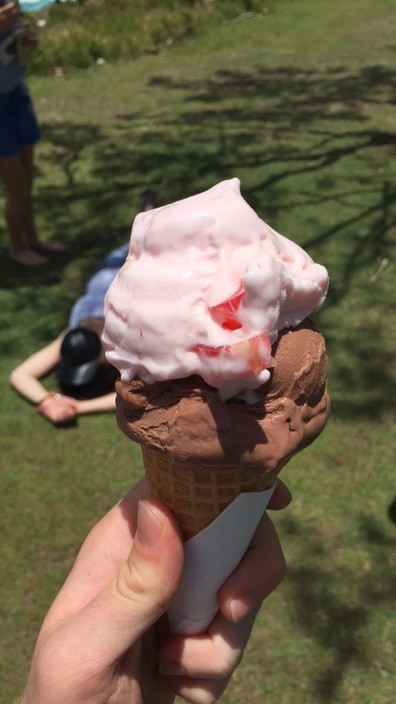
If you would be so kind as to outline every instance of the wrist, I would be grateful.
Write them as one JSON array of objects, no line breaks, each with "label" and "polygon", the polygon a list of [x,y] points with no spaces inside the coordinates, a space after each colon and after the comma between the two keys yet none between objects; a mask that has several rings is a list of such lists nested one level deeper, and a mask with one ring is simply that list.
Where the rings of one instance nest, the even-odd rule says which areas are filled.
[{"label": "wrist", "polygon": [[47,392],[43,397],[37,404],[38,408],[44,405],[47,401],[52,400],[58,400],[62,398],[62,394],[55,392],[50,391],[52,392]]}]

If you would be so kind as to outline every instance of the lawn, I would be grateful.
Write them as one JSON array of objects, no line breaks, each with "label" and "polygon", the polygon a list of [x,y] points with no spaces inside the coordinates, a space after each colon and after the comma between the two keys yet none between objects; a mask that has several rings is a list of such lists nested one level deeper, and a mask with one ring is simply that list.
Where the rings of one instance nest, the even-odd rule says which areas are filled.
[{"label": "lawn", "polygon": [[221,701],[225,704],[392,704],[396,687],[394,556],[396,528],[388,519],[387,507],[395,494],[395,290],[396,174],[395,39],[396,3],[392,0],[374,3],[369,0],[270,2],[267,12],[224,24],[158,53],[124,63],[99,65],[62,75],[34,76],[29,80],[44,134],[37,152],[36,209],[42,238],[59,238],[69,245],[67,253],[53,258],[51,266],[31,272],[8,262],[6,234],[1,228],[0,301],[1,385],[0,498],[0,702],[11,702],[21,692],[39,623],[68,570],[89,527],[142,475],[140,451],[120,435],[112,416],[83,417],[73,429],[55,430],[8,388],[7,377],[16,362],[47,342],[67,323],[69,309],[99,256],[128,237],[141,189],[152,187],[160,204],[198,192],[224,178],[239,176],[245,198],[269,224],[301,245],[329,270],[331,286],[327,302],[315,318],[327,339],[332,416],[324,434],[282,472],[295,497],[291,506],[275,518],[288,563],[288,576],[278,590],[264,604],[243,661]]}]

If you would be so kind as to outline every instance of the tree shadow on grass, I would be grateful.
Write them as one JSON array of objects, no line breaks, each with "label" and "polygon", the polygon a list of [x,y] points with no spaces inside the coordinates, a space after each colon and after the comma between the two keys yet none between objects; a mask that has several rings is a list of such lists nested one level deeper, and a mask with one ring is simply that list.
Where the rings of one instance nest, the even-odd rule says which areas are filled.
[{"label": "tree shadow on grass", "polygon": [[[372,276],[387,274],[386,263],[392,260],[392,239],[396,222],[396,186],[381,166],[389,162],[396,142],[395,134],[374,127],[367,107],[384,108],[392,103],[396,81],[396,72],[379,66],[350,69],[306,70],[291,67],[265,68],[258,66],[247,72],[219,71],[201,80],[181,82],[163,74],[150,78],[146,90],[178,91],[179,108],[158,115],[118,114],[111,124],[97,126],[71,123],[54,124],[43,121],[42,159],[38,165],[37,211],[49,232],[70,245],[66,255],[51,258],[51,264],[37,271],[23,269],[23,286],[42,293],[61,283],[65,269],[75,268],[77,272],[62,301],[39,299],[40,307],[64,310],[64,306],[82,291],[83,284],[102,255],[128,237],[140,190],[149,187],[157,193],[159,204],[188,196],[233,175],[248,174],[242,193],[255,210],[273,225],[288,210],[313,233],[303,236],[290,232],[319,261],[334,263],[327,306],[343,306],[362,272],[372,267]],[[366,329],[346,340],[359,371],[352,383],[359,394],[333,403],[333,411],[348,417],[361,414],[381,417],[384,394],[392,399],[392,356],[378,344],[378,332],[368,320]],[[350,370],[337,360],[340,330],[325,332],[337,378],[350,384]],[[22,270],[4,257],[0,265],[0,287],[4,289],[21,286]],[[332,214],[330,222],[322,217],[322,211]]]},{"label": "tree shadow on grass", "polygon": [[319,533],[288,516],[284,517],[282,525],[286,536],[303,546],[304,556],[300,562],[288,566],[288,581],[291,586],[292,598],[289,603],[294,611],[294,618],[310,639],[317,643],[321,651],[330,655],[329,665],[325,665],[312,684],[314,702],[329,704],[334,701],[350,668],[357,665],[365,669],[372,665],[374,652],[369,629],[377,609],[393,609],[396,604],[391,559],[391,548],[395,546],[395,539],[388,536],[375,516],[365,514],[358,517],[359,533],[359,542],[366,547],[366,556],[358,574],[345,561],[339,566],[330,564],[330,551],[325,548],[326,534],[321,537]]}]

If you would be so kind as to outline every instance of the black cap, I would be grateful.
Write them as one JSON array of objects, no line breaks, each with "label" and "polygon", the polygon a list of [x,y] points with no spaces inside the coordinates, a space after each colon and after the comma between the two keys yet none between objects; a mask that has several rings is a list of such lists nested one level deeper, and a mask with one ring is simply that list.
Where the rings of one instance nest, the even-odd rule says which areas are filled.
[{"label": "black cap", "polygon": [[73,329],[66,334],[61,346],[61,360],[58,373],[60,385],[70,386],[78,386],[85,385],[91,382],[95,376],[99,366],[99,358],[101,351],[101,343],[97,334],[93,331],[82,327]]}]

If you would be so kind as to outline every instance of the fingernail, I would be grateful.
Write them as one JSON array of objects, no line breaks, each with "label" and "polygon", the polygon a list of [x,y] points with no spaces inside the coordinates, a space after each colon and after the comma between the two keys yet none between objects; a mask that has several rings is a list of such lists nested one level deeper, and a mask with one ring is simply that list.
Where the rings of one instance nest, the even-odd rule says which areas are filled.
[{"label": "fingernail", "polygon": [[144,500],[140,500],[138,504],[137,521],[137,531],[136,536],[137,538],[143,546],[152,547],[158,544],[161,538],[163,530],[163,525],[158,514],[150,504],[150,503]]},{"label": "fingernail", "polygon": [[233,623],[238,623],[253,609],[254,605],[251,600],[251,596],[243,594],[238,597],[231,600],[230,605],[231,618]]},{"label": "fingernail", "polygon": [[166,658],[162,658],[159,663],[159,672],[164,675],[185,675],[188,673],[183,666],[179,662],[171,660]]}]

